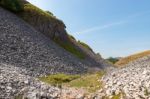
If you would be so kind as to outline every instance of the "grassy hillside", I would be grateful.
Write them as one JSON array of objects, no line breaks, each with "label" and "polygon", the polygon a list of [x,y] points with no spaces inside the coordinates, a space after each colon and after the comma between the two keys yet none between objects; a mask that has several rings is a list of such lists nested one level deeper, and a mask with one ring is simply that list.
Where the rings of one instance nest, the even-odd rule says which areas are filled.
[{"label": "grassy hillside", "polygon": [[132,61],[137,60],[135,59],[141,58],[145,56],[150,55],[150,50],[146,51],[132,55],[127,57],[123,58],[114,65],[119,66],[121,66],[127,64]]}]

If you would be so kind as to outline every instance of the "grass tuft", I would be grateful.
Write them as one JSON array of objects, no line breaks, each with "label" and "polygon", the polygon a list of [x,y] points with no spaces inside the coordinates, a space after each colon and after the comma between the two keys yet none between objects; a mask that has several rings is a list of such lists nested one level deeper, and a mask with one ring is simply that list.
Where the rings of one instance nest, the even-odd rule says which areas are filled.
[{"label": "grass tuft", "polygon": [[38,78],[42,81],[55,86],[57,85],[61,85],[61,84],[70,82],[71,81],[80,77],[79,75],[73,75],[59,74],[53,74],[55,75],[51,75],[44,77],[43,77]]},{"label": "grass tuft", "polygon": [[118,94],[113,96],[112,99],[121,99],[121,93]]}]

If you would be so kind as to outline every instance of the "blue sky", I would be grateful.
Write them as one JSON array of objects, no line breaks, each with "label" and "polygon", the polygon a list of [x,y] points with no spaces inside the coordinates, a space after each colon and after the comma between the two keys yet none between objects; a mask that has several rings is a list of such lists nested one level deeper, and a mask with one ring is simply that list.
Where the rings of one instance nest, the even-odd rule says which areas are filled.
[{"label": "blue sky", "polygon": [[44,10],[48,10],[52,12],[56,17],[62,20],[66,24],[68,33],[69,33],[77,38],[76,39],[80,40],[86,43],[92,47],[95,52],[99,52],[104,58],[111,56],[115,57],[122,56],[127,56],[134,53],[150,49],[150,5],[150,0],[27,0]]}]

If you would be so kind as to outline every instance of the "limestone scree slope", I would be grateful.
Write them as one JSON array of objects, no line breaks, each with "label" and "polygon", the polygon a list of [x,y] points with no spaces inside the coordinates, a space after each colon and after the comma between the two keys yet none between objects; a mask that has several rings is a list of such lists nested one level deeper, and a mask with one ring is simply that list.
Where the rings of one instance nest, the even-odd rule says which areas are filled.
[{"label": "limestone scree slope", "polygon": [[[87,71],[92,65],[88,65],[80,59],[71,54],[62,48],[60,47],[47,37],[41,33],[37,31],[31,26],[15,15],[1,8],[0,9],[0,45],[1,43],[0,50],[0,62],[3,63],[26,68],[28,69],[28,74],[33,75],[49,74],[54,73],[61,72],[74,74],[79,73],[83,73]],[[98,67],[97,65],[97,68],[101,68],[100,66]]]},{"label": "limestone scree slope", "polygon": [[[94,69],[94,65],[87,65],[85,62],[71,54],[61,47],[59,46],[48,37],[44,35],[36,30],[30,25],[17,16],[10,12],[1,8],[0,9],[0,62],[0,98],[5,99],[14,99],[15,96],[19,97],[19,96],[23,94],[30,99],[33,99],[34,96],[40,97],[44,97],[45,96],[53,99],[53,97],[57,97],[60,91],[58,88],[55,88],[48,85],[44,84],[33,77],[36,77],[56,73],[81,74],[87,72],[90,68]],[[99,66],[95,66],[97,69],[101,69],[101,63]],[[104,64],[102,65],[106,64],[104,60]]]}]

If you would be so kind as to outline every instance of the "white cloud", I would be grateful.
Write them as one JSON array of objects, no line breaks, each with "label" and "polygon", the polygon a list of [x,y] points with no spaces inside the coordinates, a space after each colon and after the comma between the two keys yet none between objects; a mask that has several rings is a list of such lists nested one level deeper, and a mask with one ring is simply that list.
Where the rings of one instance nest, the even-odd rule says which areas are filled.
[{"label": "white cloud", "polygon": [[99,30],[107,29],[108,28],[112,28],[110,27],[121,25],[126,23],[130,21],[127,21],[132,18],[138,17],[142,15],[144,15],[148,13],[150,13],[150,11],[146,11],[146,12],[137,13],[126,17],[125,19],[120,21],[107,24],[101,26],[97,26],[86,29],[78,32],[76,32],[74,33],[80,34],[87,33]]},{"label": "white cloud", "polygon": [[87,33],[95,31],[104,29],[108,28],[119,25],[126,23],[128,21],[119,21],[121,22],[116,22],[107,24],[100,26],[93,27],[88,29],[82,30],[84,31],[77,32],[75,33],[82,34],[80,33],[84,34],[82,33]]}]

